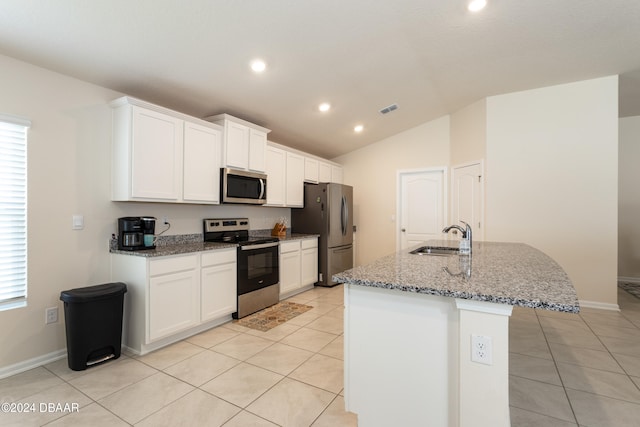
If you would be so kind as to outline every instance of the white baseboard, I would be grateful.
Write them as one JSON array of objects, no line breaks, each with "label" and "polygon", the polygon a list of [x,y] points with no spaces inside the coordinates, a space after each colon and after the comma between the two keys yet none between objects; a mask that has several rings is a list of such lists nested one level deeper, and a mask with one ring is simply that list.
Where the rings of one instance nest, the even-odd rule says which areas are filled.
[{"label": "white baseboard", "polygon": [[67,349],[63,349],[53,352],[4,367],[0,367],[0,379],[1,379],[47,364],[63,358],[67,356]]},{"label": "white baseboard", "polygon": [[580,307],[583,308],[590,308],[606,310],[613,311],[620,311],[619,305],[617,304],[605,303],[600,302],[583,300],[579,300]]},{"label": "white baseboard", "polygon": [[634,277],[625,277],[621,276],[617,278],[619,284],[620,283],[627,283],[640,284],[640,278]]}]

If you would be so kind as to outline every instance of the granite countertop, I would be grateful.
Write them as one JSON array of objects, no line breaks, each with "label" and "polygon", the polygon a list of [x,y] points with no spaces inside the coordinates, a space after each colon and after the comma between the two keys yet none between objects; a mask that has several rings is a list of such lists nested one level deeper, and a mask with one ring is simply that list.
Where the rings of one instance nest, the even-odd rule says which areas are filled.
[{"label": "granite countertop", "polygon": [[518,243],[474,242],[471,256],[459,255],[441,256],[409,254],[411,250],[424,245],[448,247],[457,247],[458,241],[438,240],[425,243],[379,259],[369,264],[351,269],[333,276],[333,280],[342,283],[458,298],[575,313],[579,312],[579,304],[575,290],[564,270],[551,258],[542,252],[528,245]]},{"label": "granite countertop", "polygon": [[[202,242],[203,238],[202,234],[196,234],[192,235],[188,235],[168,236],[159,238],[156,248],[148,250],[129,251],[117,250],[117,241],[112,240],[110,252],[116,254],[144,257],[154,257],[169,256],[200,252],[235,247],[239,246],[235,243]],[[316,234],[307,234],[296,233],[285,236],[278,239],[281,241],[294,240],[320,237]],[[262,236],[262,233],[251,234],[254,236]],[[267,238],[270,234],[264,234]]]}]

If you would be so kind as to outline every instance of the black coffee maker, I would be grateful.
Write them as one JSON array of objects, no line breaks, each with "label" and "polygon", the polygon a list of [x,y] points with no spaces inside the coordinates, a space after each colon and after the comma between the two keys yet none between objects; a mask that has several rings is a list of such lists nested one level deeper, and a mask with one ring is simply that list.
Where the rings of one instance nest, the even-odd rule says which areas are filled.
[{"label": "black coffee maker", "polygon": [[[123,217],[118,219],[118,250],[124,250],[131,251],[151,249],[155,249],[155,218],[151,217]],[[145,238],[145,236],[150,236]]]}]

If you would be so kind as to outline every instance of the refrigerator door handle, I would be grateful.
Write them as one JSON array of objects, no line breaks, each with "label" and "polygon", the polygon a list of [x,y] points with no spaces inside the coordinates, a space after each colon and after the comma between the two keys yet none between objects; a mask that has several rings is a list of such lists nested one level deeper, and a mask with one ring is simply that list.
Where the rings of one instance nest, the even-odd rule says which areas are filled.
[{"label": "refrigerator door handle", "polygon": [[343,236],[346,235],[346,214],[347,216],[346,207],[346,200],[345,196],[342,196],[341,201],[341,231]]}]

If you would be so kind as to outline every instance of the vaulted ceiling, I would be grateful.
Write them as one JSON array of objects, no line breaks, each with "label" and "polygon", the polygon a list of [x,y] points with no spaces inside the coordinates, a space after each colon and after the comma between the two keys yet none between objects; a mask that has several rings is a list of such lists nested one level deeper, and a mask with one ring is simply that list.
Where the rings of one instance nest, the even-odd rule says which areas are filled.
[{"label": "vaulted ceiling", "polygon": [[[466,0],[305,0],[2,0],[0,7],[0,53],[198,117],[226,112],[272,129],[271,140],[329,158],[348,152],[461,108],[487,96],[610,75],[620,74],[620,116],[640,115],[640,0],[552,0],[518,1],[490,0],[483,11],[473,14],[466,10]],[[259,75],[250,71],[249,62],[258,56],[267,62],[267,69]],[[400,108],[384,116],[378,110],[395,103]],[[327,101],[332,107],[327,113],[318,112],[317,105]],[[365,126],[361,134],[352,131],[356,123]]]}]

